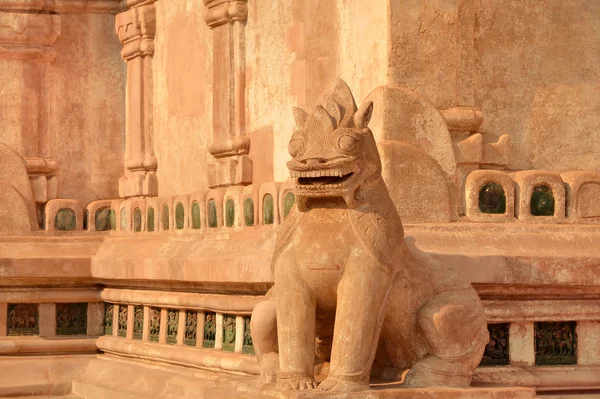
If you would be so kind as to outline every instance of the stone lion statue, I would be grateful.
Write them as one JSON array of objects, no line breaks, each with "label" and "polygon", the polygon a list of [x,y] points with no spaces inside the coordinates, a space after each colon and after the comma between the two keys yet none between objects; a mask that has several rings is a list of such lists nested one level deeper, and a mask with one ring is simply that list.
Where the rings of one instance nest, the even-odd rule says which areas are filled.
[{"label": "stone lion statue", "polygon": [[[489,339],[483,306],[476,292],[466,280],[405,242],[402,224],[381,175],[381,161],[373,135],[368,126],[373,107],[371,101],[357,108],[350,90],[343,80],[338,80],[310,114],[299,108],[293,109],[297,128],[289,143],[289,152],[292,158],[287,164],[295,183],[294,192],[297,203],[280,229],[272,262],[274,286],[252,314],[251,326],[252,338],[260,365],[262,383],[275,382],[278,390],[318,389],[336,392],[350,392],[368,389],[371,372],[386,370],[411,370],[405,375],[404,385],[412,387],[444,386],[467,387]],[[317,385],[314,377],[317,354],[330,365],[326,380]]]}]

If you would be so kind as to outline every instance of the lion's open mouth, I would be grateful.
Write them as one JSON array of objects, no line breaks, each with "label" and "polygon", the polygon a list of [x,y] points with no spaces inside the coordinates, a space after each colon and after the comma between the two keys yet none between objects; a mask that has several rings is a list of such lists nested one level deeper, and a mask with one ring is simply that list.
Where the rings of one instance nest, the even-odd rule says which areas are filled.
[{"label": "lion's open mouth", "polygon": [[325,186],[334,187],[341,187],[347,180],[351,178],[354,173],[350,172],[344,173],[337,170],[323,170],[319,171],[314,171],[296,172],[293,177],[298,177],[298,185],[305,186],[321,187]]}]

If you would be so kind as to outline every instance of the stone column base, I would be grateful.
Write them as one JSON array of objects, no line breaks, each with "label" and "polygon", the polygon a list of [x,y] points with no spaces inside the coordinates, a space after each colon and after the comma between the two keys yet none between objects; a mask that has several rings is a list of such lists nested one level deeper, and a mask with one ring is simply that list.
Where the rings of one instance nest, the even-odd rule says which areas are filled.
[{"label": "stone column base", "polygon": [[246,185],[252,183],[252,162],[247,155],[240,155],[216,160],[216,164],[209,166],[208,176],[209,180],[209,187],[213,188],[218,187],[238,185]]},{"label": "stone column base", "polygon": [[119,197],[124,198],[138,196],[158,196],[158,181],[155,172],[148,172],[141,171],[137,172],[133,172],[128,176],[122,176],[119,181]]}]

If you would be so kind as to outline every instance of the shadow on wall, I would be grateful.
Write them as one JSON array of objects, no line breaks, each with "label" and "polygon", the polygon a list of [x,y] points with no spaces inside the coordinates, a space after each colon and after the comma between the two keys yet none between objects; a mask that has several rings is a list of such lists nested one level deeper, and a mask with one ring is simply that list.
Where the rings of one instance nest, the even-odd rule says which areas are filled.
[{"label": "shadow on wall", "polygon": [[274,180],[274,161],[273,157],[274,151],[274,135],[273,126],[264,126],[248,134],[251,144],[249,152],[249,156],[252,161],[252,181],[255,185],[266,182],[270,182]]},{"label": "shadow on wall", "polygon": [[[20,155],[5,145],[0,144],[0,168],[2,171],[2,178],[0,178],[0,235],[5,234],[12,234],[25,233],[37,230],[37,219],[33,195],[26,167],[24,161]],[[2,180],[6,178],[11,180]]]},{"label": "shadow on wall", "polygon": [[457,169],[451,137],[442,114],[422,96],[406,88],[383,86],[372,91],[364,101],[373,101],[374,105],[373,115],[369,125],[377,142],[382,161],[382,174],[403,222],[448,222],[458,220],[458,200]]}]

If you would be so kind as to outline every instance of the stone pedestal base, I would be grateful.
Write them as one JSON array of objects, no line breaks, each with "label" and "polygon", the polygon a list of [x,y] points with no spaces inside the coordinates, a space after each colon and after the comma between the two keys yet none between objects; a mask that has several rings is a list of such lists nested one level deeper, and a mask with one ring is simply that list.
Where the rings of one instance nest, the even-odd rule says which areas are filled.
[{"label": "stone pedestal base", "polygon": [[246,185],[252,183],[252,162],[247,155],[241,155],[218,159],[217,158],[216,164],[210,166],[208,177],[209,179],[209,185],[211,188],[237,185]]},{"label": "stone pedestal base", "polygon": [[339,393],[327,392],[316,390],[279,392],[274,390],[274,383],[263,389],[263,394],[282,399],[400,399],[531,399],[536,397],[536,393],[534,389],[530,388],[514,387],[494,387],[490,386],[486,387],[452,388],[441,387],[421,388],[401,388],[399,384],[394,384],[375,386],[370,390],[366,391],[349,393]]},{"label": "stone pedestal base", "polygon": [[127,176],[122,176],[119,181],[119,196],[123,198],[139,196],[158,196],[158,181],[155,172],[145,172],[142,171],[138,172],[133,172]]}]

